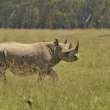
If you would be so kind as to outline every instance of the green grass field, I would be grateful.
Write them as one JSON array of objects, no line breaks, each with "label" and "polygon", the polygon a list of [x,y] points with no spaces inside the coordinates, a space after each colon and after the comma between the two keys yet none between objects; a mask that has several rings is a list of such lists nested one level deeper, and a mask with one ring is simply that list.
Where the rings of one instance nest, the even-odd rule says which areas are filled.
[{"label": "green grass field", "polygon": [[[23,29],[19,30],[13,29],[15,30],[7,29],[0,29],[0,42],[14,41],[24,43],[30,43],[37,42],[45,40],[46,41],[53,41],[57,38],[60,42],[64,42],[67,37],[68,41],[74,45],[72,46],[76,46],[77,40],[79,40],[80,44],[79,50],[80,58],[78,61],[70,63],[64,62],[62,61],[57,65],[53,68],[57,71],[59,78],[58,82],[54,83],[53,85],[52,80],[48,75],[42,82],[38,83],[37,80],[37,75],[34,75],[26,77],[22,77],[14,75],[8,70],[6,72],[7,79],[7,83],[6,85],[0,84],[0,110],[110,110],[110,30],[102,29],[98,30],[92,29],[82,30],[78,29],[72,30],[38,30],[34,29],[30,30],[25,30]],[[25,101],[30,100],[32,104],[32,107]]]}]

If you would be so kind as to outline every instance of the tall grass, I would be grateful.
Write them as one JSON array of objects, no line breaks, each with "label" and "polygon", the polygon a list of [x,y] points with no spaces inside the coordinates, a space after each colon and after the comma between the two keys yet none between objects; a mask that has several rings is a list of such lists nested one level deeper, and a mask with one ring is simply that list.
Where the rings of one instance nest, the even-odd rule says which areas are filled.
[{"label": "tall grass", "polygon": [[[101,29],[101,30],[90,29],[86,30],[79,30],[81,29],[73,30],[38,30],[34,29],[30,30],[23,30],[25,29],[18,30],[6,29],[1,29],[0,32],[0,42],[14,41],[24,43],[30,43],[37,42],[45,40],[46,41],[53,41],[56,37],[60,42],[64,42],[65,39],[68,38],[69,42],[73,44],[73,46],[75,46],[78,39],[80,41],[80,45],[79,50],[80,58],[79,60],[75,62],[69,63],[62,61],[57,65],[54,68],[57,72],[59,76],[59,81],[54,84],[53,84],[51,79],[48,75],[42,82],[38,83],[37,80],[37,75],[34,75],[26,77],[22,77],[15,75],[13,75],[8,69],[6,72],[7,79],[7,83],[6,85],[0,84],[0,110],[56,110],[110,110],[110,30]],[[28,104],[29,100],[31,102],[32,106],[32,107]]]}]

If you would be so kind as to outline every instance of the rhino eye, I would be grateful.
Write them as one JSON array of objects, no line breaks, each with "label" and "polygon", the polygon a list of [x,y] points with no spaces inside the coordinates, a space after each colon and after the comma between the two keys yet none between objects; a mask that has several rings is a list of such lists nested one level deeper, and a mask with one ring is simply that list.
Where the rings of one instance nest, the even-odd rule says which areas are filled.
[{"label": "rhino eye", "polygon": [[68,52],[64,52],[68,55],[70,53]]}]

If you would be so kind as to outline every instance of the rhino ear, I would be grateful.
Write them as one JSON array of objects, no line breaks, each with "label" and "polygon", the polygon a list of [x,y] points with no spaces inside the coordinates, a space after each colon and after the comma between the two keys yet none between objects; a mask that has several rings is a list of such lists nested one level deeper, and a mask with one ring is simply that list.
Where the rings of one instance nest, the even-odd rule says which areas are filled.
[{"label": "rhino ear", "polygon": [[77,46],[76,44],[75,50],[78,50],[79,48],[79,41],[77,41]]},{"label": "rhino ear", "polygon": [[70,50],[72,48],[72,44],[70,44],[69,47]]},{"label": "rhino ear", "polygon": [[54,42],[55,46],[59,46],[59,42],[58,39],[54,39],[56,40]]},{"label": "rhino ear", "polygon": [[67,37],[64,43],[65,44],[69,43],[68,42]]}]

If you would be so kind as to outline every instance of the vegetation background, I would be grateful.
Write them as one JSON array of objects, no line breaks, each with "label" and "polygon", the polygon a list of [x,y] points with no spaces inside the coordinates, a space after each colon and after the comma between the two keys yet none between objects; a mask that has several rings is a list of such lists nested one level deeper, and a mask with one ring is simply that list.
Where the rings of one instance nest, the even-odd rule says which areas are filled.
[{"label": "vegetation background", "polygon": [[13,74],[8,70],[6,71],[7,81],[6,85],[0,83],[0,110],[110,110],[110,29],[110,0],[0,0],[0,29],[0,43],[4,42],[13,41],[23,43],[32,43],[39,42],[44,40],[48,42],[49,41],[53,41],[57,38],[60,42],[64,42],[66,38],[75,46],[78,39],[80,43],[79,51],[80,59],[75,62],[69,63],[62,61],[57,65],[54,68],[57,72],[59,76],[59,80],[53,85],[51,78],[47,76],[42,82],[38,83],[37,80],[37,75],[34,75],[26,77],[21,77]]},{"label": "vegetation background", "polygon": [[99,30],[92,29],[80,30],[82,29],[66,30],[61,30],[63,29],[55,30],[50,30],[44,29],[46,30],[36,29],[20,29],[22,30],[14,29],[0,29],[0,42],[13,41],[15,41],[23,43],[31,43],[45,40],[46,41],[54,41],[55,38],[59,39],[60,42],[64,42],[67,37],[68,41],[74,45],[75,47],[78,39],[80,41],[80,45],[79,50],[80,58],[78,61],[70,63],[64,62],[62,61],[57,65],[54,68],[57,72],[59,76],[59,81],[53,84],[51,79],[48,75],[42,82],[38,83],[37,80],[37,75],[34,75],[26,77],[22,77],[12,74],[8,69],[6,72],[7,79],[7,83],[6,85],[0,84],[0,110],[110,110],[110,30],[104,29],[97,29]]},{"label": "vegetation background", "polygon": [[0,0],[0,28],[46,28],[57,29],[61,28],[65,29],[80,28],[110,28],[110,0]]}]

